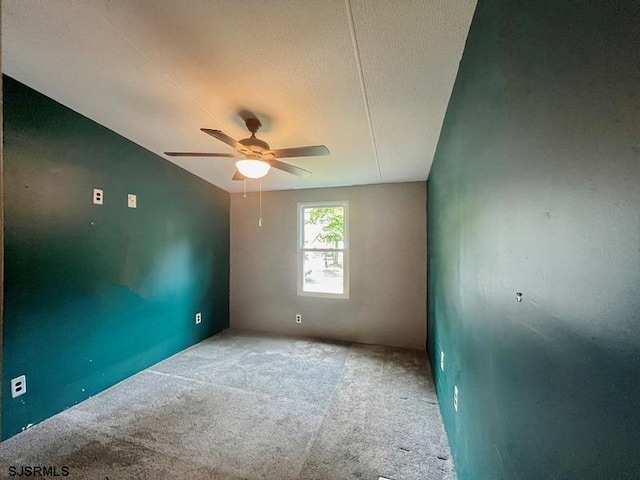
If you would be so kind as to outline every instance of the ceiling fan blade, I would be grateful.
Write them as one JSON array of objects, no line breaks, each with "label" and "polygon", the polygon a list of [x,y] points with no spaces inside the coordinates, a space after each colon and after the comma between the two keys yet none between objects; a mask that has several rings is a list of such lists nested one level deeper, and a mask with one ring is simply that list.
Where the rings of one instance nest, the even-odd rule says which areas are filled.
[{"label": "ceiling fan blade", "polygon": [[241,155],[233,153],[232,154],[226,153],[219,153],[197,152],[164,152],[166,155],[176,157],[211,157],[234,158],[240,158]]},{"label": "ceiling fan blade", "polygon": [[310,171],[276,160],[272,160],[268,162],[273,168],[279,169],[298,176],[302,177],[306,177],[312,175]]},{"label": "ceiling fan blade", "polygon": [[205,128],[201,128],[202,131],[208,134],[239,151],[243,153],[251,153],[251,151],[246,147],[231,137],[222,132],[218,130],[214,130]]},{"label": "ceiling fan blade", "polygon": [[305,157],[306,156],[318,156],[327,155],[330,153],[327,147],[323,145],[317,145],[315,146],[297,147],[273,150],[271,151],[275,158]]},{"label": "ceiling fan blade", "polygon": [[232,180],[244,180],[247,178],[243,175],[236,169],[232,178]]}]

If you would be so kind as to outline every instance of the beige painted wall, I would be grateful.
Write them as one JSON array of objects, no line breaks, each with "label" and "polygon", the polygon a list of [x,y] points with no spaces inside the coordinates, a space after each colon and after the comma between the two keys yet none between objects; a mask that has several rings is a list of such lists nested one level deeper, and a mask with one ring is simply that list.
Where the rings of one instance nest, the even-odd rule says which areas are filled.
[{"label": "beige painted wall", "polygon": [[[263,193],[263,228],[258,227],[259,210],[258,193],[231,195],[231,272],[230,323],[232,327],[286,334],[424,349],[426,341],[426,182],[267,192]],[[297,296],[297,203],[302,202],[336,201],[349,200],[350,299],[333,299]],[[303,324],[295,324],[295,313],[302,313]]]}]

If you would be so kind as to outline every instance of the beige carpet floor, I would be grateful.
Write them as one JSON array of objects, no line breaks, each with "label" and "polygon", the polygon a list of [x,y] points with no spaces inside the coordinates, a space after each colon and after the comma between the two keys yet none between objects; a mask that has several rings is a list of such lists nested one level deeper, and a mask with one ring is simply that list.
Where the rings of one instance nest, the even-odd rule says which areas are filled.
[{"label": "beige carpet floor", "polygon": [[425,352],[377,346],[331,342],[228,330],[166,360],[0,444],[0,462],[3,478],[21,478],[12,475],[26,466],[57,467],[57,473],[68,472],[68,479],[106,480],[133,479],[307,480],[388,479],[397,480],[456,479]]}]

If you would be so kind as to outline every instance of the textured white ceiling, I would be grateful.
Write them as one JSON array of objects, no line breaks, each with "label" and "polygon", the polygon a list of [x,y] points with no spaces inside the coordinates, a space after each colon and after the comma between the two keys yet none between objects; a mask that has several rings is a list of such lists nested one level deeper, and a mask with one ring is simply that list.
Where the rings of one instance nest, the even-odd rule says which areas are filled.
[{"label": "textured white ceiling", "polygon": [[[271,190],[426,180],[475,6],[477,0],[85,0],[2,0],[2,66],[5,73],[158,154],[168,150],[233,152],[231,148],[200,131],[200,127],[219,129],[237,139],[249,136],[239,113],[244,109],[256,113],[264,125],[257,135],[275,148],[323,144],[331,150],[330,156],[286,159],[290,163],[312,171],[313,176],[301,178],[273,169],[262,181],[263,189]],[[235,168],[232,159],[164,158],[231,192],[242,191],[242,182],[230,181]],[[251,181],[247,188],[257,190],[257,181]]]}]

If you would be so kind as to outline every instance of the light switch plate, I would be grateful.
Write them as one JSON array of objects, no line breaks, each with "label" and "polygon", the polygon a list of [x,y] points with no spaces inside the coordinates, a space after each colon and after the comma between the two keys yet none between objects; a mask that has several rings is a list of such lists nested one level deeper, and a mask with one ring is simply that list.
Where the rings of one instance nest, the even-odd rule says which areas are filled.
[{"label": "light switch plate", "polygon": [[128,194],[128,207],[131,208],[137,208],[137,196],[134,194]]}]

